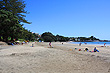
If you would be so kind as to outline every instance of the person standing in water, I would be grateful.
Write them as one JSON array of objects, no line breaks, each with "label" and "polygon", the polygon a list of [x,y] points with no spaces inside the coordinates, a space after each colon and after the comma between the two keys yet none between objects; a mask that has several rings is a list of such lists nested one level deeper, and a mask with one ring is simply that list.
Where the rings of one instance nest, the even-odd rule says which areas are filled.
[{"label": "person standing in water", "polygon": [[104,48],[106,44],[107,43],[104,43]]},{"label": "person standing in water", "polygon": [[79,45],[80,47],[82,43],[79,43]]}]

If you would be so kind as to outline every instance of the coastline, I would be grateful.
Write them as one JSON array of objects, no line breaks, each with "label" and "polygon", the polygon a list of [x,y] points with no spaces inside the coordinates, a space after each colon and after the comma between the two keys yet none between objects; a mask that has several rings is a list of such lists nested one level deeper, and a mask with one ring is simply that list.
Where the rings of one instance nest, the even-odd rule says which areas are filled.
[{"label": "coastline", "polygon": [[85,43],[89,45],[97,45],[104,46],[104,43],[105,43],[105,46],[110,46],[110,42],[71,42],[69,43],[73,44],[77,44],[82,43],[80,44],[85,44]]},{"label": "coastline", "polygon": [[[23,45],[18,45],[5,49],[0,50],[0,72],[3,73],[109,73],[110,71],[110,60],[109,52],[107,47],[103,48],[101,46],[101,48],[97,46],[100,52],[91,53],[91,52],[78,51],[79,48],[82,49],[82,50],[86,47],[87,47],[91,50],[93,50],[94,46],[92,45],[83,45],[79,46],[78,44],[70,44],[67,42],[61,42],[63,43],[57,42],[52,42],[53,49],[49,47],[49,42],[38,42],[36,43],[34,42]],[[30,47],[32,46],[33,43],[34,45],[34,47]],[[75,48],[78,48],[77,50],[73,49]]]}]

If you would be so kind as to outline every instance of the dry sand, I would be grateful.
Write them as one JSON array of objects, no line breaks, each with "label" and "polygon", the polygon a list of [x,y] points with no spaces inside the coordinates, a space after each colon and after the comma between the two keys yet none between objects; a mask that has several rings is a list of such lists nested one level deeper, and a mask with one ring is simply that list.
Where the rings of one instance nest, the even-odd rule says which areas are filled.
[{"label": "dry sand", "polygon": [[[86,45],[78,46],[78,44],[70,44],[65,42],[63,45],[59,42],[52,42],[52,44],[53,48],[49,48],[48,43],[43,42],[41,43],[34,43],[33,41],[34,47],[30,47],[32,46],[32,43],[31,43],[24,45],[18,45],[6,47],[3,47],[6,49],[1,49],[0,52],[0,73],[110,73],[110,47],[102,47],[95,45]],[[82,49],[82,50],[87,47],[90,50],[94,50],[92,49],[96,46],[99,50],[101,52],[92,53],[90,52],[78,51],[78,49]],[[77,50],[73,49],[76,48],[77,48]]]}]

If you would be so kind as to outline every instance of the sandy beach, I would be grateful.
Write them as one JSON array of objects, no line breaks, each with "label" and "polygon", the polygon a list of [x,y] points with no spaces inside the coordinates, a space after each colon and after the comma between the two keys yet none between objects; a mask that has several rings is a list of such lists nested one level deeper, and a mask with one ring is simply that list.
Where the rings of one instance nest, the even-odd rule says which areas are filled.
[{"label": "sandy beach", "polygon": [[[48,44],[50,43],[46,42],[48,43],[42,42],[38,42],[36,43],[34,42],[23,45],[18,45],[12,46],[6,47],[8,46],[2,46],[2,49],[0,51],[0,73],[110,73],[110,46],[104,47],[102,47],[98,45],[86,45],[84,44],[80,46],[77,44],[71,44],[68,42],[63,42],[63,44],[59,42],[52,42],[52,44],[53,48],[50,48]],[[92,51],[94,47],[98,47],[96,48],[100,51],[98,52],[90,52],[84,51],[85,48],[87,48]],[[34,47],[30,47],[32,46],[33,43],[34,45]],[[79,49],[83,50],[82,51],[77,50]],[[76,50],[74,49],[77,48]]]}]

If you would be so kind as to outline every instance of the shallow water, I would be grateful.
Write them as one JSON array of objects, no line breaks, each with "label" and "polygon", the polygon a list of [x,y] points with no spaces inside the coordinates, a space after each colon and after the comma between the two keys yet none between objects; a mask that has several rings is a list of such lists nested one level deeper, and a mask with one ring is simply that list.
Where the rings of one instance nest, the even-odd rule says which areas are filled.
[{"label": "shallow water", "polygon": [[73,44],[80,44],[78,43],[85,44],[86,43],[87,44],[100,45],[104,45],[104,43],[107,43],[105,44],[110,46],[110,42],[71,42]]}]

